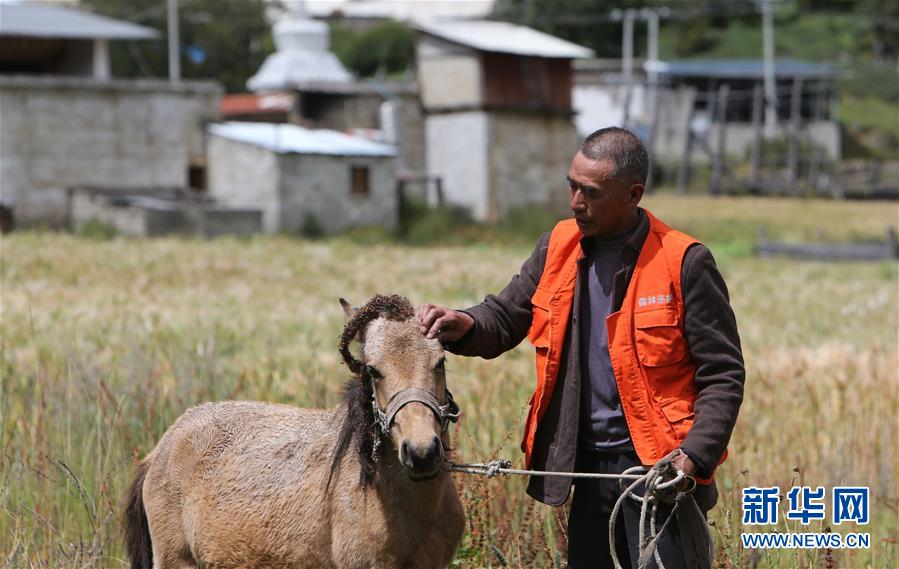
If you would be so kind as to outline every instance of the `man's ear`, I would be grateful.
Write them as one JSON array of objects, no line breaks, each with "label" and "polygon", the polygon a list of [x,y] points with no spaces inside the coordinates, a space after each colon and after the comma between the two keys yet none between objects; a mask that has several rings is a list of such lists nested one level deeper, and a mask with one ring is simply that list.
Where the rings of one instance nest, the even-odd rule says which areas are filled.
[{"label": "man's ear", "polygon": [[351,318],[355,314],[356,310],[348,301],[341,297],[339,301],[346,315],[347,319]]},{"label": "man's ear", "polygon": [[634,207],[638,206],[642,198],[645,191],[645,185],[637,183],[632,185],[627,189],[628,195],[628,199],[629,205]]}]

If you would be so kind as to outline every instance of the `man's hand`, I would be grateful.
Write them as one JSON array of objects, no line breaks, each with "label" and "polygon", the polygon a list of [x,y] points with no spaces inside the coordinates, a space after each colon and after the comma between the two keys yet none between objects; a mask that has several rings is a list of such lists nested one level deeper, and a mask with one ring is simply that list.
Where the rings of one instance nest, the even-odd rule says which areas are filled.
[{"label": "man's hand", "polygon": [[[677,453],[672,457],[671,462],[672,466],[676,469],[683,471],[687,476],[694,477],[697,469],[696,465],[690,457],[683,451],[678,449]],[[685,478],[684,480],[677,484],[677,489],[682,492],[690,489],[691,482]]]},{"label": "man's hand", "polygon": [[418,313],[422,333],[429,339],[436,338],[442,342],[454,342],[462,338],[474,325],[474,320],[467,313],[429,304],[423,304],[420,308]]},{"label": "man's hand", "polygon": [[695,464],[689,456],[684,451],[679,451],[671,460],[671,464],[677,469],[682,471],[689,476],[694,476],[697,468]]}]

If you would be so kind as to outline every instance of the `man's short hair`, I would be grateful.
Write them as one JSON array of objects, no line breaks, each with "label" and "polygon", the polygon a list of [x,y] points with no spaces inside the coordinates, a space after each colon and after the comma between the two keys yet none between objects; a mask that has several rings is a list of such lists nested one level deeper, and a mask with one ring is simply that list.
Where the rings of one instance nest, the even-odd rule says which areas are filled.
[{"label": "man's short hair", "polygon": [[614,178],[633,184],[645,184],[648,176],[649,166],[649,157],[645,145],[634,133],[626,129],[618,127],[607,127],[595,131],[586,137],[580,147],[580,151],[583,155],[592,160],[611,160],[614,165]]}]

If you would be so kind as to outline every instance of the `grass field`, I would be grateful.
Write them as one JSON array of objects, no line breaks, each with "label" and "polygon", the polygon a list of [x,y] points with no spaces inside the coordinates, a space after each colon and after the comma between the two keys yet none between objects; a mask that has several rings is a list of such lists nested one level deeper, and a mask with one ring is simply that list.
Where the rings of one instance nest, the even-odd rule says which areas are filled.
[{"label": "grass field", "polygon": [[[364,245],[345,239],[309,242],[283,237],[203,240],[86,239],[63,234],[28,232],[2,238],[0,393],[0,567],[121,567],[125,561],[118,532],[119,504],[136,458],[148,452],[169,424],[188,407],[202,401],[232,398],[269,400],[304,406],[332,406],[347,375],[335,348],[343,319],[337,296],[361,303],[376,292],[401,293],[414,301],[466,307],[504,285],[530,251],[522,242],[443,247],[412,247],[388,243]],[[897,218],[896,204],[650,197],[646,203],[658,216],[710,243],[727,280],[740,327],[748,370],[746,397],[730,449],[732,458],[718,471],[722,497],[712,516],[720,567],[897,567],[899,456],[896,445],[899,380],[897,376],[897,263],[816,264],[752,258],[751,243],[763,222],[771,238],[810,239],[822,228],[830,239],[878,239]],[[833,531],[870,531],[872,548],[858,551],[745,551],[740,548],[740,488],[749,485],[791,486],[799,482],[809,486],[869,485],[872,493],[871,523],[862,529],[844,523]],[[560,564],[564,550],[564,513],[524,499],[522,480],[458,478],[470,521],[456,564],[462,567],[499,566],[498,550],[513,568]],[[517,441],[533,379],[532,350],[526,343],[495,361],[450,358],[450,385],[465,414],[455,434],[460,459],[510,458],[522,463]],[[820,531],[823,524],[813,522],[805,531]]]}]

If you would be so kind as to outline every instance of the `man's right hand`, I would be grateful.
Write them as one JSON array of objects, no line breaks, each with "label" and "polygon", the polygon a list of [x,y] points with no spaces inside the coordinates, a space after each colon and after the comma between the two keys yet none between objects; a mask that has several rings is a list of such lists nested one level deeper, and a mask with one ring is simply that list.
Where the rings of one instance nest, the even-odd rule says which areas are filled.
[{"label": "man's right hand", "polygon": [[420,308],[418,313],[422,333],[429,339],[437,338],[440,342],[455,342],[462,338],[474,325],[474,319],[466,313],[447,308],[424,303]]}]

